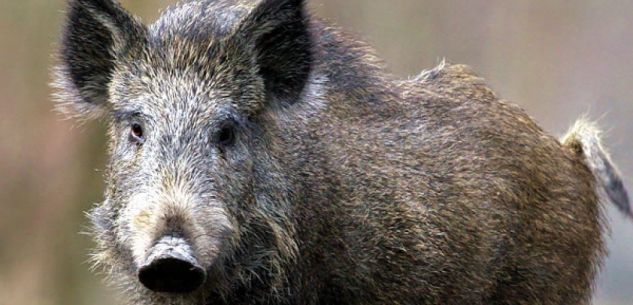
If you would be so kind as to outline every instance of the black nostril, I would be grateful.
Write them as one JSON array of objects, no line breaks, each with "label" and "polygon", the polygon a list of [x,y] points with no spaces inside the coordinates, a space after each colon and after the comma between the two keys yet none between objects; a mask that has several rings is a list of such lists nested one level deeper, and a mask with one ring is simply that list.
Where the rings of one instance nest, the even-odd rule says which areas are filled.
[{"label": "black nostril", "polygon": [[184,293],[191,292],[200,287],[205,280],[206,276],[205,270],[198,266],[186,260],[181,259],[173,257],[165,257],[157,259],[140,269],[138,275],[140,282],[149,289],[156,292],[177,293]]},{"label": "black nostril", "polygon": [[192,292],[202,285],[205,279],[205,272],[202,268],[184,260],[173,257],[168,257],[155,260],[150,264],[140,269],[138,274],[140,282],[149,289],[157,292],[178,293],[183,293]]}]

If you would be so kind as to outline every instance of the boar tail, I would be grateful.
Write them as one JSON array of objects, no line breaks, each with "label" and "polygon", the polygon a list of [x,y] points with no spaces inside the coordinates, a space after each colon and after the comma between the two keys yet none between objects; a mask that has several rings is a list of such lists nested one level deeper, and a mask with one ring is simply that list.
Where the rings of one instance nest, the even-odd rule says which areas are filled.
[{"label": "boar tail", "polygon": [[561,140],[562,144],[571,149],[582,158],[593,174],[600,192],[606,195],[609,200],[616,205],[621,212],[632,218],[633,216],[627,191],[623,183],[619,172],[612,162],[607,152],[602,146],[600,138],[600,131],[597,127],[596,124],[585,119],[579,119]]}]

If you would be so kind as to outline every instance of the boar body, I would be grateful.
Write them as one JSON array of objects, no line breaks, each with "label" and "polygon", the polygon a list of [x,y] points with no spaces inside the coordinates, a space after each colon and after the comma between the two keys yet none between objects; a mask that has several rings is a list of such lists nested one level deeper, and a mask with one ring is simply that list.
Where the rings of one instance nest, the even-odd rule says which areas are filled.
[{"label": "boar body", "polygon": [[594,276],[604,255],[602,201],[610,200],[630,216],[628,197],[617,172],[600,144],[597,128],[582,119],[560,141],[547,134],[518,107],[499,99],[468,66],[444,64],[406,81],[388,74],[370,48],[305,13],[303,0],[229,1],[188,1],[169,8],[155,24],[148,28],[112,0],[71,0],[56,77],[61,109],[73,117],[106,117],[110,127],[110,159],[105,200],[90,213],[98,246],[93,258],[125,292],[131,305],[279,304],[589,304]]}]

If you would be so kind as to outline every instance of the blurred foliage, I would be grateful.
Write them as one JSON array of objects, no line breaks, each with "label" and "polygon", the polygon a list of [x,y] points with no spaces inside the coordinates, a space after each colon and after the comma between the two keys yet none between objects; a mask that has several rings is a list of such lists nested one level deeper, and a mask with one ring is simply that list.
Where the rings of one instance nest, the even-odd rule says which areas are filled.
[{"label": "blurred foliage", "polygon": [[[313,13],[335,22],[373,45],[395,73],[407,77],[435,65],[444,57],[452,62],[470,64],[488,80],[500,95],[521,105],[549,131],[558,135],[578,117],[587,112],[609,129],[607,142],[632,191],[633,167],[629,152],[633,150],[633,90],[633,34],[632,1],[550,0],[529,1],[479,0],[404,0],[382,1],[356,0],[316,0],[310,2]],[[63,120],[52,108],[48,84],[63,15],[64,0],[0,0],[0,288],[1,304],[42,305],[65,304],[117,304],[115,294],[101,282],[101,277],[90,272],[87,257],[92,242],[88,236],[79,234],[88,223],[83,213],[102,198],[102,171],[106,160],[105,127],[103,122],[93,122],[83,125]],[[633,285],[633,224],[608,208],[613,233],[609,241],[610,255],[598,284],[596,304],[630,304],[633,294],[629,288]],[[123,4],[147,22],[157,18],[160,9],[173,1],[126,0]]]}]

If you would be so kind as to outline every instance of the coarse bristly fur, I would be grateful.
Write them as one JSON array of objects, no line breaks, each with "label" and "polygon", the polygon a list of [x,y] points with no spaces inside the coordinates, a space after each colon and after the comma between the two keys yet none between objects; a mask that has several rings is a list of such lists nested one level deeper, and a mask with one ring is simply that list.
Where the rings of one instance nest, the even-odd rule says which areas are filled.
[{"label": "coarse bristly fur", "polygon": [[[105,117],[109,123],[110,147],[105,200],[90,213],[97,245],[94,260],[124,292],[131,305],[285,304],[589,304],[595,275],[604,253],[601,197],[614,202],[626,215],[632,215],[626,191],[592,124],[581,121],[560,142],[542,131],[520,108],[499,99],[467,66],[444,64],[411,80],[399,80],[386,72],[370,48],[307,14],[302,0],[231,0],[185,1],[167,9],[156,23],[147,27],[112,0],[70,0],[55,81],[60,110],[78,118]],[[172,234],[186,238],[207,274],[205,283],[192,293],[155,293],[140,284],[136,273],[159,237]]]}]

